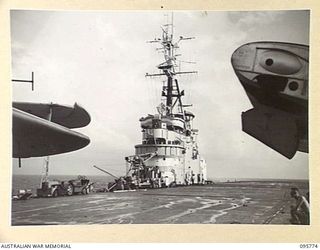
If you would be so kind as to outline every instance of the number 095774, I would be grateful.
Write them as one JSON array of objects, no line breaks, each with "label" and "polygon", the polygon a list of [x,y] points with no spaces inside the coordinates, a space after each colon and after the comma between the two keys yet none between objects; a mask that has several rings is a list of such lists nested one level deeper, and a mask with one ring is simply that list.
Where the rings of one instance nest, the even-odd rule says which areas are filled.
[{"label": "number 095774", "polygon": [[318,248],[318,244],[300,244],[300,248],[305,249]]}]

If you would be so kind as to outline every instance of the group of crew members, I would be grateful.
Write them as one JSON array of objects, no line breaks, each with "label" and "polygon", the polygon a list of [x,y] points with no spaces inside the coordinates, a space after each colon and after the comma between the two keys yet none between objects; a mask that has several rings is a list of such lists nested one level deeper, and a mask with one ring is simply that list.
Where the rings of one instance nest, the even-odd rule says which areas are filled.
[{"label": "group of crew members", "polygon": [[142,171],[134,173],[130,176],[125,177],[121,177],[114,182],[118,184],[114,187],[118,190],[127,190],[139,188],[142,184],[144,184],[151,188],[171,187],[175,185],[175,177],[173,180],[169,180],[168,176],[162,176],[162,173],[158,170],[160,169],[156,169],[156,171],[150,171],[146,172]]},{"label": "group of crew members", "polygon": [[[151,168],[147,171],[137,169],[131,176],[121,177],[115,180],[114,185],[115,190],[126,190],[135,189],[140,187],[144,185],[151,188],[171,187],[176,186],[177,182],[176,173],[174,169],[164,175],[160,170],[158,166],[154,166],[156,167]],[[204,184],[203,179],[200,174],[196,175],[193,172],[190,167],[189,167],[185,174],[185,185]]]}]

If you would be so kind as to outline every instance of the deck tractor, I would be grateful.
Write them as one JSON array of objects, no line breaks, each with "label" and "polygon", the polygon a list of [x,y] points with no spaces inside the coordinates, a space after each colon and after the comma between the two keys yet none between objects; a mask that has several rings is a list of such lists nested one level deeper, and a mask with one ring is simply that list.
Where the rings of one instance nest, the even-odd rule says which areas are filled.
[{"label": "deck tractor", "polygon": [[75,194],[89,194],[93,189],[93,183],[88,179],[84,176],[78,176],[78,178],[79,179],[66,181],[48,180],[41,182],[40,188],[38,189],[37,190],[37,196],[40,197],[50,197],[67,196],[71,196]]}]

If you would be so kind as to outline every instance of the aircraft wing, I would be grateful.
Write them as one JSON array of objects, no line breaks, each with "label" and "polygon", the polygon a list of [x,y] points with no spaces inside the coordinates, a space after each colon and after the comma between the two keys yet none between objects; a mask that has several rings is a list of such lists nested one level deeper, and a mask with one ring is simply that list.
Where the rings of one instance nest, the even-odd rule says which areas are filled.
[{"label": "aircraft wing", "polygon": [[13,107],[15,108],[34,115],[48,120],[48,116],[51,109],[52,111],[51,121],[58,124],[68,128],[78,128],[83,127],[89,124],[91,120],[90,116],[86,110],[76,103],[72,106],[68,106],[56,104],[35,103],[21,102],[13,102]]},{"label": "aircraft wing", "polygon": [[12,133],[13,131],[13,158],[20,158],[37,157],[57,154],[69,152],[80,149],[89,144],[90,140],[87,136],[69,129],[53,122],[51,122],[42,118],[13,107]]}]

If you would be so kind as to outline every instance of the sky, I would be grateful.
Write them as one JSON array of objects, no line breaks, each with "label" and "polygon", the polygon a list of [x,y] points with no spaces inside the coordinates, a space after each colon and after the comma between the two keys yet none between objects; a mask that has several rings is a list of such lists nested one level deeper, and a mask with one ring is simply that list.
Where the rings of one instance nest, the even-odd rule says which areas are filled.
[{"label": "sky", "polygon": [[[103,174],[91,166],[97,165],[117,175],[125,174],[125,156],[134,155],[134,145],[139,144],[142,138],[139,118],[156,112],[156,107],[161,101],[162,78],[146,78],[145,73],[157,73],[156,66],[163,61],[163,55],[156,50],[158,45],[146,42],[161,37],[161,26],[167,22],[168,13],[157,11],[132,12],[110,11],[49,11],[11,10],[12,79],[29,79],[33,70],[35,74],[35,92],[27,84],[13,83],[12,87],[13,101],[52,103],[72,105],[76,102],[86,109],[91,115],[91,123],[78,131],[90,137],[91,141],[88,146],[80,150],[50,157],[50,175],[96,175]],[[197,70],[198,74],[178,77],[180,88],[185,90],[184,103],[194,105],[189,109],[195,114],[194,127],[199,129],[199,153],[206,159],[209,178],[255,178],[308,179],[308,154],[297,152],[293,159],[289,160],[242,131],[241,126],[241,112],[252,108],[246,95],[232,68],[230,61],[233,51],[245,43],[259,41],[278,41],[309,44],[309,12],[303,10],[289,11],[237,12],[210,11],[194,12],[174,12],[174,32],[175,36],[195,37],[195,39],[181,42],[179,50],[182,70]],[[41,174],[43,170],[44,158],[22,159],[22,168],[18,168],[18,159],[13,159],[13,174]]]}]

